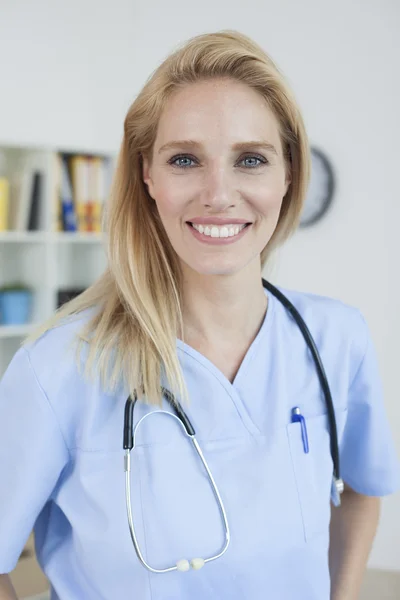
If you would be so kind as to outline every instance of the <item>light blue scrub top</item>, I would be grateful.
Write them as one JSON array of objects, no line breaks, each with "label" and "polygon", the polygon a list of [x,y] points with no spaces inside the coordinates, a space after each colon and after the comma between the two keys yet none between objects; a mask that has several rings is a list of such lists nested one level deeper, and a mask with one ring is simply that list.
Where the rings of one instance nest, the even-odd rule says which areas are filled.
[{"label": "light blue scrub top", "polygon": [[[233,384],[204,356],[178,339],[177,348],[192,401],[187,411],[224,501],[231,530],[231,543],[225,555],[198,571],[151,574],[138,562],[130,537],[126,512],[122,440],[126,390],[112,396],[103,392],[100,383],[87,383],[78,373],[70,343],[83,320],[71,321],[46,334],[35,345],[18,350],[0,384],[0,573],[12,571],[33,526],[35,530],[38,559],[52,586],[52,600],[115,600],[129,597],[135,600],[273,599],[286,600],[329,600],[328,550],[332,469],[326,408],[313,361],[299,329],[279,301],[269,294],[269,307],[261,329],[242,362]],[[381,384],[371,336],[359,311],[334,299],[282,289],[301,312],[318,346],[331,387],[339,433],[343,480],[362,494],[382,496],[399,488],[399,469],[383,405]],[[137,535],[146,560],[157,569],[170,566],[182,558],[206,557],[219,552],[225,539],[218,507],[200,461],[175,420],[165,415],[152,415],[139,428],[138,449],[132,455],[132,506]],[[310,452],[304,453],[299,423],[291,423],[291,409],[298,405],[306,418]],[[137,404],[134,421],[154,407]]]}]

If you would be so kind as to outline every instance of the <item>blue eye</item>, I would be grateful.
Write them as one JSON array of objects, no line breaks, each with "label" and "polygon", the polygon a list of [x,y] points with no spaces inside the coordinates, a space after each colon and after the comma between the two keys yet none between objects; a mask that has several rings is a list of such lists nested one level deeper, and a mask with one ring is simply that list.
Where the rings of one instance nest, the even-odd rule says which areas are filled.
[{"label": "blue eye", "polygon": [[242,161],[252,160],[254,161],[258,161],[258,163],[256,164],[250,164],[246,165],[251,168],[255,168],[259,166],[261,165],[259,164],[265,164],[267,161],[261,157],[257,156],[247,156],[242,159]]},{"label": "blue eye", "polygon": [[[197,162],[196,159],[188,155],[179,155],[171,158],[167,163],[173,166],[182,169],[192,168],[195,165],[189,162],[193,163]],[[251,164],[248,163],[244,165],[247,169],[252,169],[257,168],[263,165],[268,163],[267,159],[259,155],[248,155],[243,158],[240,162],[248,161],[250,160],[254,162]],[[180,162],[178,161],[186,161],[186,163]]]},{"label": "blue eye", "polygon": [[184,160],[193,162],[193,160],[195,160],[188,156],[184,155],[179,155],[181,156],[174,157],[168,161],[168,163],[179,168],[186,168],[192,166],[187,164],[176,164],[178,160],[179,161],[184,161]]}]

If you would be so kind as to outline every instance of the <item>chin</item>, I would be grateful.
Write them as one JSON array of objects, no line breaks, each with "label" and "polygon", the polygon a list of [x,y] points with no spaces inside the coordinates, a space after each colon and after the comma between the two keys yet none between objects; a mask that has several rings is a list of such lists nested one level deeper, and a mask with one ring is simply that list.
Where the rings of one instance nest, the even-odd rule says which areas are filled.
[{"label": "chin", "polygon": [[192,270],[202,275],[229,275],[234,274],[243,269],[247,265],[241,261],[235,261],[237,262],[229,261],[217,261],[215,260],[211,263],[195,263],[192,261],[186,263],[187,266]]}]

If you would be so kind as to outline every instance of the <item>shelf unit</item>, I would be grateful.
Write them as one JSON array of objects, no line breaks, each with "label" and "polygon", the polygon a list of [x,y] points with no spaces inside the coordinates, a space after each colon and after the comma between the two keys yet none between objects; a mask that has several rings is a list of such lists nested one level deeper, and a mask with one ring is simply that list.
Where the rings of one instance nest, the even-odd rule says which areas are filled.
[{"label": "shelf unit", "polygon": [[43,183],[39,213],[40,231],[0,231],[0,286],[17,281],[28,285],[33,291],[33,304],[30,324],[14,326],[0,325],[0,379],[23,339],[35,325],[40,323],[53,314],[57,307],[57,297],[59,290],[69,288],[85,288],[95,281],[105,268],[105,253],[102,233],[66,232],[57,231],[57,194],[56,157],[58,153],[67,153],[92,156],[98,156],[109,159],[112,166],[111,175],[116,157],[110,153],[91,152],[79,149],[21,147],[0,144],[0,153],[4,153],[8,162],[7,174],[11,177],[16,165],[23,161],[32,165],[43,174]]}]

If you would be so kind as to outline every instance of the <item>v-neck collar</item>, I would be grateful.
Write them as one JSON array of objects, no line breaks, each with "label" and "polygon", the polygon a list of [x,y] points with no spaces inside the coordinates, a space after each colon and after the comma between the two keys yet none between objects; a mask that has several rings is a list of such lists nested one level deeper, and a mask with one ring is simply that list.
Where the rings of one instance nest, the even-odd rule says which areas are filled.
[{"label": "v-neck collar", "polygon": [[216,377],[227,391],[232,394],[232,389],[236,391],[239,381],[245,377],[247,368],[261,341],[269,328],[269,325],[272,319],[275,303],[274,295],[263,289],[268,299],[267,309],[262,323],[256,336],[247,351],[240,365],[233,382],[231,382],[214,363],[200,352],[188,344],[177,338],[176,343],[178,349],[199,363]]}]

